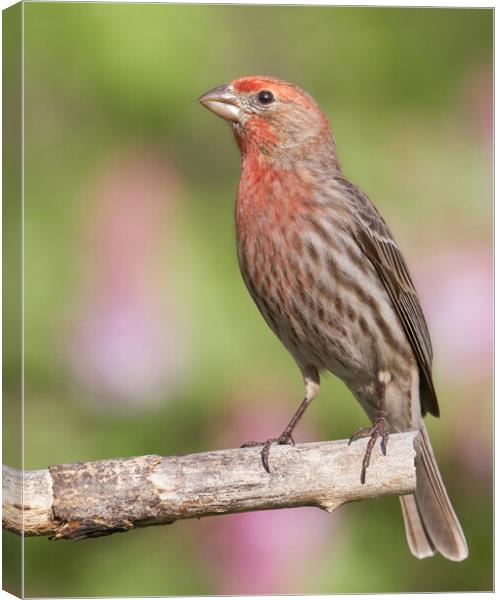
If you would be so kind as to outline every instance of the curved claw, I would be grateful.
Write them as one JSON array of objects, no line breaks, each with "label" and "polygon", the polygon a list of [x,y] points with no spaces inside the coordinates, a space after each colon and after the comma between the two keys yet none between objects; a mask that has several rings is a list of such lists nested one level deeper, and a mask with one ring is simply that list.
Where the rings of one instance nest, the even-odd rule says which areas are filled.
[{"label": "curved claw", "polygon": [[349,446],[352,441],[356,440],[362,437],[369,437],[365,454],[363,459],[360,477],[361,484],[365,484],[366,478],[366,472],[370,462],[372,451],[378,438],[382,438],[380,444],[382,453],[385,456],[387,452],[387,445],[389,436],[389,432],[387,428],[385,418],[382,416],[376,419],[372,427],[368,428],[360,428],[353,433],[348,443]]},{"label": "curved claw", "polygon": [[277,440],[275,439],[268,439],[264,444],[263,448],[261,452],[261,457],[262,463],[266,472],[270,474],[269,460],[270,448],[273,442],[277,442]]},{"label": "curved claw", "polygon": [[383,453],[385,457],[387,454],[387,446],[389,435],[389,434],[386,430],[382,436],[381,445],[382,454]]},{"label": "curved claw", "polygon": [[288,445],[295,446],[295,441],[290,433],[285,432],[278,438],[271,438],[263,442],[259,442],[251,441],[244,443],[241,448],[250,447],[262,446],[261,454],[261,458],[263,466],[266,472],[270,474],[269,458],[271,446],[274,444],[281,445]]}]

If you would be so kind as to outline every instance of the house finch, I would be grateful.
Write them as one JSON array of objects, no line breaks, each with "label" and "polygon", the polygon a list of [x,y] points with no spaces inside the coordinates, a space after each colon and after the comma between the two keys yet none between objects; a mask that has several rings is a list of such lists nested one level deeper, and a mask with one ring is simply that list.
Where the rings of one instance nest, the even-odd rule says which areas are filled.
[{"label": "house finch", "polygon": [[262,458],[267,471],[270,445],[293,443],[292,432],[311,401],[319,394],[320,370],[330,370],[346,384],[372,421],[374,426],[356,431],[350,440],[369,435],[360,477],[363,483],[373,447],[379,437],[384,455],[389,433],[419,429],[416,445],[416,494],[400,498],[410,551],[421,559],[439,552],[450,560],[465,560],[468,552],[463,532],[445,490],[422,419],[425,414],[440,415],[431,373],[432,351],[429,333],[407,265],[386,224],[366,195],[343,176],[329,122],[312,96],[296,86],[270,77],[244,77],[209,91],[199,99],[204,106],[230,123],[241,153],[242,162],[236,207],[237,250],[242,276],[263,317],[297,362],[305,381],[305,398],[280,437],[264,443]]}]

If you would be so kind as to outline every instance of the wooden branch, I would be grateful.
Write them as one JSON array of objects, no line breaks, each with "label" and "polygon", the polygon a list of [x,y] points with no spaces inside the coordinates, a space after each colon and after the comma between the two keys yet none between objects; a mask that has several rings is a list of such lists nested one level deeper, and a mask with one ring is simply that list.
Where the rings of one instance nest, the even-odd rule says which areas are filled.
[{"label": "wooden branch", "polygon": [[[24,471],[24,491],[22,471],[3,466],[3,527],[18,534],[77,539],[99,536],[143,526],[170,523],[182,519],[257,510],[304,506],[316,506],[330,512],[346,502],[387,495],[401,495],[413,493],[416,484],[413,442],[417,432],[390,435],[386,456],[382,456],[378,443],[374,450],[364,486],[360,482],[360,469],[367,442],[361,439],[348,447],[347,440],[287,446],[272,446],[270,458],[271,474],[263,469],[258,448],[243,448],[171,457],[149,456],[57,465],[44,470]],[[21,500],[23,490],[24,511]]]}]

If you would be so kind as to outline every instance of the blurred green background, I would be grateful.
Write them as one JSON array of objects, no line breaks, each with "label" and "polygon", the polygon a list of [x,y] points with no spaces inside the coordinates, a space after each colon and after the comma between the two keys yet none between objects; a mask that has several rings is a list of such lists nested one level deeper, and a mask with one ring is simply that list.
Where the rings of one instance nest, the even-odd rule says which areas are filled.
[{"label": "blurred green background", "polygon": [[[398,502],[394,497],[344,507],[331,516],[312,508],[213,518],[79,542],[25,539],[25,595],[38,597],[57,596],[458,591],[492,589],[492,10],[25,3],[25,467],[38,469],[54,463],[154,453],[167,455],[228,447],[279,433],[301,400],[302,382],[294,362],[268,329],[245,290],[237,267],[233,226],[233,202],[239,174],[239,156],[228,127],[197,104],[197,96],[220,83],[248,74],[271,74],[303,86],[322,104],[331,122],[346,175],[367,192],[385,216],[407,256],[428,318],[435,349],[435,377],[443,418],[427,422],[440,467],[468,540],[471,557],[458,565],[438,557],[419,562],[408,552]],[[340,381],[326,375],[321,394],[299,428],[298,441],[343,439],[367,419]],[[5,347],[5,428],[9,429],[9,391],[16,392],[15,362]],[[17,560],[13,536],[7,533],[5,586]]]}]

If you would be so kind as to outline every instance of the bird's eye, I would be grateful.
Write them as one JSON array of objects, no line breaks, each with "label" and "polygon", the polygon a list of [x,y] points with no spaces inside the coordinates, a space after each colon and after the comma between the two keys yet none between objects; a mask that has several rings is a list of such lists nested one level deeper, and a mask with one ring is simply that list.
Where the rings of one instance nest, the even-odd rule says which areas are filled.
[{"label": "bird's eye", "polygon": [[271,91],[267,90],[263,90],[259,92],[258,97],[257,97],[260,104],[267,105],[271,104],[274,100],[274,97]]}]

